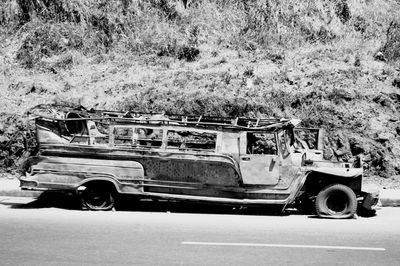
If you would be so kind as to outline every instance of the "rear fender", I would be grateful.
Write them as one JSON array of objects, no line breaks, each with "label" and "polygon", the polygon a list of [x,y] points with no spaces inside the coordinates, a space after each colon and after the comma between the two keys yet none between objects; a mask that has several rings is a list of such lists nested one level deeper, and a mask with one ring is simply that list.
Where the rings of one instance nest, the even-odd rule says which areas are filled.
[{"label": "rear fender", "polygon": [[144,171],[143,167],[139,162],[133,161],[105,160],[85,158],[51,157],[32,157],[27,164],[27,173],[25,177],[21,178],[25,181],[35,182],[39,188],[47,189],[75,189],[89,182],[98,181],[104,181],[112,183],[118,192],[127,192],[131,191],[138,192],[138,185],[144,178]]},{"label": "rear fender", "polygon": [[87,185],[91,183],[91,184],[99,182],[104,184],[105,183],[110,185],[119,193],[123,192],[122,191],[122,188],[120,183],[113,177],[99,176],[95,176],[88,178],[77,184],[76,189],[78,192],[86,189]]}]

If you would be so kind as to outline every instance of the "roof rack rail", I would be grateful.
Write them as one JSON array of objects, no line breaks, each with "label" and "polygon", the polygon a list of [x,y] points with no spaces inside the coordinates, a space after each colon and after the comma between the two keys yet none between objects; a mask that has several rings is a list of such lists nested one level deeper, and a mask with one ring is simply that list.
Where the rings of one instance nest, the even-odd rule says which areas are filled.
[{"label": "roof rack rail", "polygon": [[[108,120],[112,123],[136,123],[175,125],[179,125],[195,127],[201,127],[205,128],[212,127],[235,128],[240,129],[254,129],[277,128],[292,125],[291,120],[275,118],[253,118],[240,116],[236,117],[232,117],[195,115],[186,115],[162,113],[125,111],[120,111],[98,110],[90,109],[65,107],[59,108],[54,108],[54,106],[40,106],[41,108],[45,107],[46,115],[40,114],[36,114],[39,117],[55,120],[98,120]],[[75,112],[79,114],[79,118],[67,118],[66,114],[70,113]],[[60,116],[60,112],[65,114],[64,116]],[[34,111],[30,113],[35,115]]]}]

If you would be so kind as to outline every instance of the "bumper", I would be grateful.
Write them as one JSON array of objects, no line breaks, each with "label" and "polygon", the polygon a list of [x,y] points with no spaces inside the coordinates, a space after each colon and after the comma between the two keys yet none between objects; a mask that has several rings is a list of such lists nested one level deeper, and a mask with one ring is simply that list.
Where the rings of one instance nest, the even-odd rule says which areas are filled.
[{"label": "bumper", "polygon": [[20,188],[24,190],[34,190],[38,189],[39,184],[38,183],[35,179],[34,181],[29,174],[26,174],[26,176],[22,177],[19,178],[20,184]]},{"label": "bumper", "polygon": [[378,207],[379,201],[380,192],[380,188],[378,185],[374,184],[363,184],[362,189],[362,194],[363,198],[361,202],[361,207],[365,210],[374,210]]},{"label": "bumper", "polygon": [[366,210],[375,210],[378,205],[379,199],[379,191],[374,191],[376,192],[366,192],[363,200],[361,204],[361,207]]}]

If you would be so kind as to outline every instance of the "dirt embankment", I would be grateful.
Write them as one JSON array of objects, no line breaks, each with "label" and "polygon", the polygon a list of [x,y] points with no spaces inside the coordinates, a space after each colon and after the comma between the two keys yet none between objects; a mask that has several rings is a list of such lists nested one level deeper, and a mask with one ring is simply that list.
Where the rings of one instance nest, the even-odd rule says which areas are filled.
[{"label": "dirt embankment", "polygon": [[0,49],[0,138],[0,171],[16,171],[20,158],[33,151],[29,143],[33,144],[22,113],[37,104],[66,102],[91,108],[146,111],[162,111],[208,115],[297,117],[303,120],[303,126],[325,128],[327,133],[325,141],[324,154],[326,159],[346,161],[363,154],[366,173],[371,176],[378,175],[388,180],[400,176],[400,51],[400,3],[393,0],[375,1],[347,0],[279,1],[188,1],[186,8],[179,0],[105,1],[75,1],[7,0],[0,4],[0,34],[3,40]]}]

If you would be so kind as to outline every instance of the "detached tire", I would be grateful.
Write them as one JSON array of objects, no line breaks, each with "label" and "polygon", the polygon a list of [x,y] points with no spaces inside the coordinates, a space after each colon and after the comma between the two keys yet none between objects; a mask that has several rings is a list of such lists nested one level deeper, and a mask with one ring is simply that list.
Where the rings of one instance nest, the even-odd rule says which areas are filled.
[{"label": "detached tire", "polygon": [[340,184],[334,184],[326,187],[318,193],[315,204],[316,211],[319,217],[330,218],[342,219],[349,218],[353,217],[357,210],[357,199],[355,194],[352,189],[344,185]]},{"label": "detached tire", "polygon": [[82,203],[82,207],[85,209],[100,211],[110,210],[114,207],[115,203],[114,196],[114,190],[111,185],[100,183],[94,183],[86,185],[86,189],[81,192],[80,195]]}]

